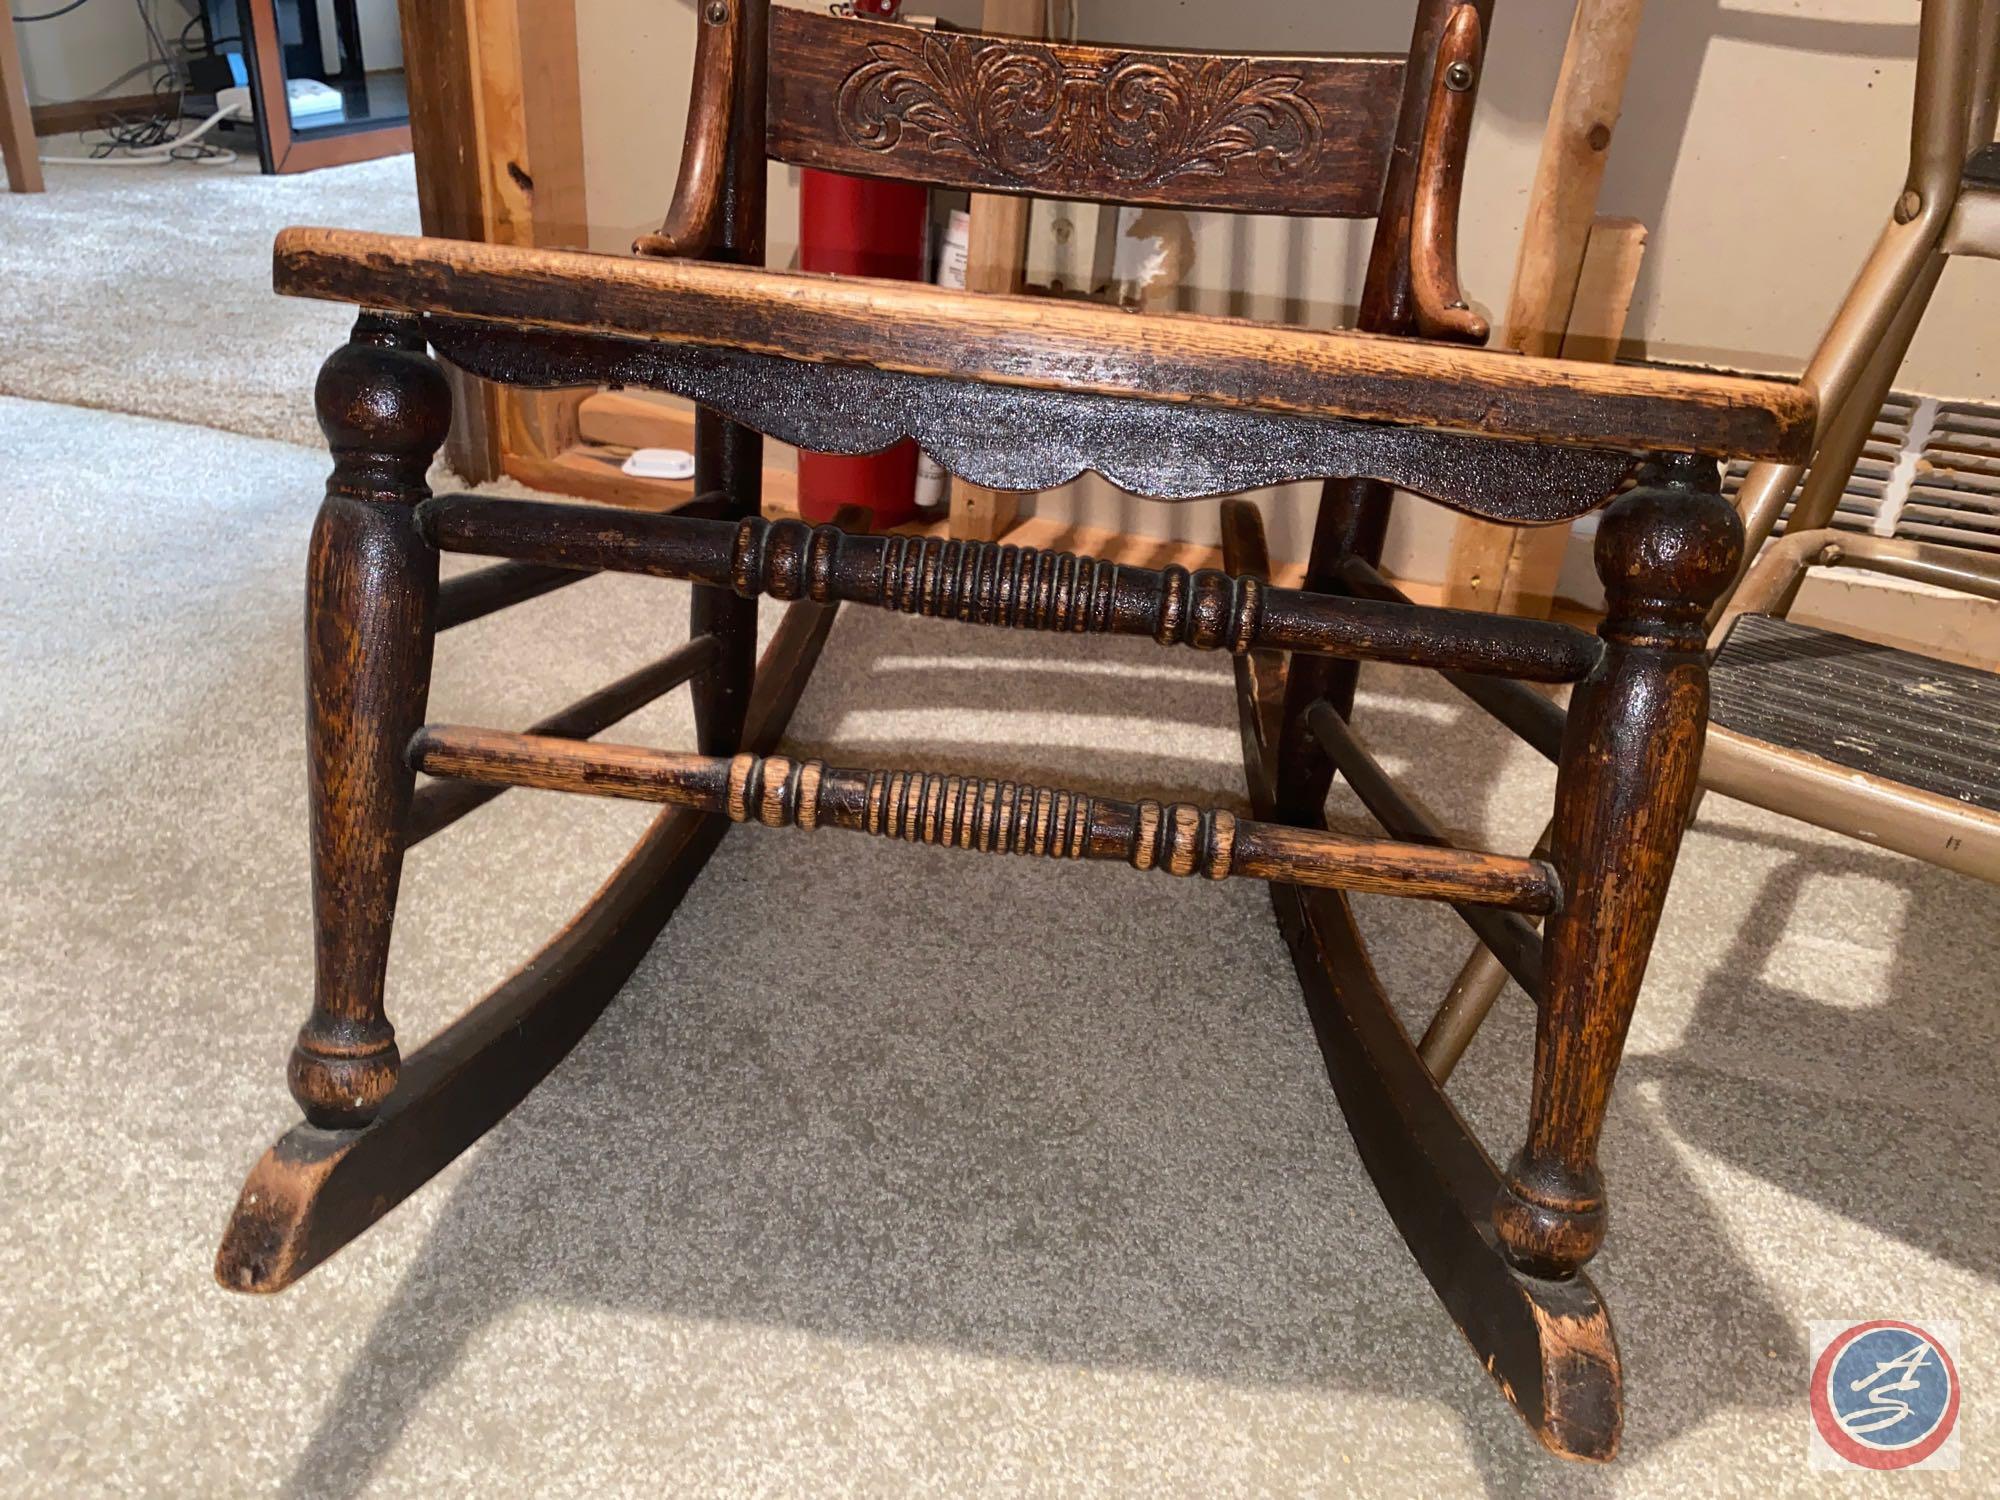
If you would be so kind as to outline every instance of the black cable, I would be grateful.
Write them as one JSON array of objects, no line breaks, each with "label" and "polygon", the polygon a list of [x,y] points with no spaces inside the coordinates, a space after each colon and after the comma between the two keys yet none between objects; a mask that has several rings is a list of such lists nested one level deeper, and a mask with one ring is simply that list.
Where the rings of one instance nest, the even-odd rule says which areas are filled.
[{"label": "black cable", "polygon": [[[183,53],[189,55],[213,56],[219,54],[224,46],[232,44],[241,45],[242,40],[239,35],[214,36],[208,29],[208,17],[205,10],[191,17],[178,36],[177,43]],[[204,30],[204,38],[198,42],[190,40],[190,35],[198,26]]]},{"label": "black cable", "polygon": [[[200,138],[176,147],[185,113],[191,50],[180,37],[171,47],[157,25],[146,0],[133,1],[147,35],[152,56],[146,65],[154,71],[149,84],[154,101],[151,110],[114,115],[82,141],[92,158],[105,159],[120,153],[169,148],[165,154],[175,160],[197,160],[223,154],[221,149]],[[84,0],[73,0],[72,9]]]},{"label": "black cable", "polygon": [[80,8],[88,0],[69,0],[71,2],[54,10],[27,16],[13,15],[12,20],[17,24],[25,24],[50,20],[70,13]]}]

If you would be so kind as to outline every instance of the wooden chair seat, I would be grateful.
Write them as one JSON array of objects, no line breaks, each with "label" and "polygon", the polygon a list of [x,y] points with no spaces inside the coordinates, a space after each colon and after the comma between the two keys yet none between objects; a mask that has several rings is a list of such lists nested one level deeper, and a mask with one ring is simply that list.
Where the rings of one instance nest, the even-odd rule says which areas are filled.
[{"label": "wooden chair seat", "polygon": [[1791,462],[1809,457],[1816,410],[1811,391],[1793,383],[1552,359],[1351,331],[1322,331],[1195,315],[1139,315],[1092,303],[978,295],[906,283],[301,227],[280,234],[274,264],[277,291],[382,309],[656,345],[726,349],[789,360],[1088,396],[1128,398],[1286,416],[1390,424],[1569,448],[1675,451]]}]

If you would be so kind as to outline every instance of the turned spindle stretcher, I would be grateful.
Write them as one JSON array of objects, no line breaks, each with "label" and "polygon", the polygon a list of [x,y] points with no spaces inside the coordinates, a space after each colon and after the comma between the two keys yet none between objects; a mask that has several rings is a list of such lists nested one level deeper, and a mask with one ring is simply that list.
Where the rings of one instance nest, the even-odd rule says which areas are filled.
[{"label": "turned spindle stretcher", "polygon": [[[1620,1430],[1619,1367],[1607,1316],[1583,1269],[1605,1229],[1595,1146],[1690,800],[1707,696],[1702,619],[1738,568],[1742,527],[1719,493],[1719,458],[1800,459],[1816,424],[1811,392],[1783,384],[1489,354],[1453,269],[1458,182],[1490,4],[1422,0],[1409,58],[1221,58],[935,34],[736,0],[705,6],[688,148],[673,213],[632,259],[324,230],[287,230],[276,250],[278,290],[361,305],[352,341],[327,362],[317,399],[336,462],[309,558],[307,635],[318,968],[314,1004],[289,1070],[305,1119],[254,1169],[218,1257],[223,1284],[263,1292],[289,1285],[393,1207],[518,1102],[598,1015],[732,826],[842,829],[984,853],[1109,860],[1192,879],[1267,880],[1359,1151],[1420,1265],[1509,1399],[1555,1452],[1609,1458]],[[1150,637],[1165,646],[1233,655],[1249,806],[1204,808],[906,768],[845,769],[774,753],[837,607],[884,608],[967,626]],[[1323,332],[761,270],[765,157],[990,190],[1378,219],[1360,332]],[[1326,482],[1305,588],[1273,586],[1254,510],[1227,506],[1225,570],[1147,569],[1009,546],[863,534],[761,516],[761,439],[860,453],[912,436],[956,474],[991,488],[1046,489],[1089,470],[1157,499],[1225,495],[1286,479]],[[442,1036],[403,1061],[381,999],[401,856],[510,786],[661,802],[669,808],[595,901],[544,952]],[[483,378],[533,386],[640,384],[699,402],[697,503],[672,515],[428,493],[423,478],[451,415],[447,384],[425,346]],[[1527,1143],[1504,1170],[1476,1142],[1380,994],[1342,894],[1357,889],[1448,902],[1541,1012]],[[523,732],[423,722],[435,631],[603,571],[691,583],[692,643]],[[1561,764],[1553,835],[1528,855],[1455,848],[1370,756],[1350,723],[1357,662],[1433,668]],[[1603,506],[1597,553],[1611,608],[1600,632],[1413,606],[1375,574],[1393,485],[1507,524],[1550,524]],[[698,741],[691,753],[592,742],[638,706],[682,684],[692,690]],[[1383,824],[1382,840],[1330,832],[1323,805],[1338,774]],[[752,659],[761,598],[790,609],[761,665]],[[1154,105],[1138,126],[1106,114],[1112,90],[1142,88]],[[499,559],[440,588],[441,552]],[[1047,119],[1010,107],[1022,79],[1045,80]],[[1575,684],[1566,716],[1528,684]],[[968,100],[948,79],[987,79],[990,93]]]}]

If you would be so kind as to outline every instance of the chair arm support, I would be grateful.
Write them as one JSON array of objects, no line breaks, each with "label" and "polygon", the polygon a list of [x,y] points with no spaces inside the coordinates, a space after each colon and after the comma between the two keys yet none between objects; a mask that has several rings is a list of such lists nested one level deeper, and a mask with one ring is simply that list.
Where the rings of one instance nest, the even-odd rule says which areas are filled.
[{"label": "chair arm support", "polygon": [[1453,12],[1439,43],[1418,167],[1410,248],[1412,289],[1417,330],[1422,336],[1483,345],[1490,335],[1490,323],[1470,308],[1459,285],[1458,230],[1465,162],[1484,47],[1484,32],[1478,8],[1466,3]]},{"label": "chair arm support", "polygon": [[685,144],[675,194],[660,231],[637,238],[632,248],[636,254],[661,258],[700,257],[716,246],[720,236],[726,157],[739,84],[745,12],[742,0],[699,0],[698,33]]}]

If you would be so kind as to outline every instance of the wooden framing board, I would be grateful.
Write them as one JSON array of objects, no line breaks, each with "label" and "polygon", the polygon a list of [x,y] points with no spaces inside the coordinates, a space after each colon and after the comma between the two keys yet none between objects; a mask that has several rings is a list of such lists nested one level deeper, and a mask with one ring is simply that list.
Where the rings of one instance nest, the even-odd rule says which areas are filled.
[{"label": "wooden framing board", "polygon": [[[410,72],[411,120],[422,224],[427,235],[523,246],[585,246],[587,238],[575,0],[401,0],[404,48]],[[467,482],[482,483],[506,473],[532,484],[548,482],[550,469],[577,440],[576,411],[588,392],[501,389],[454,371],[454,425],[444,453],[449,466]]]},{"label": "wooden framing board", "polygon": [[[401,0],[405,55],[411,59],[412,127],[424,233],[452,239],[519,246],[584,248],[588,243],[576,0]],[[446,365],[454,385],[454,425],[444,453],[448,466],[466,482],[482,483],[504,475],[541,490],[645,509],[671,509],[692,498],[691,484],[627,476],[621,466],[636,446],[693,448],[691,420],[678,421],[672,408],[615,393],[575,389],[542,391],[493,385]],[[773,467],[766,472],[766,491],[780,508],[796,506],[796,475]],[[658,426],[649,442],[632,441],[642,421]],[[623,439],[605,435],[606,424],[622,426]]]},{"label": "wooden framing board", "polygon": [[[1599,194],[1645,7],[1645,0],[1578,0],[1531,190],[1501,344],[1522,353],[1547,356],[1561,353],[1579,291]],[[1465,518],[1455,528],[1447,576],[1450,602],[1458,608],[1502,608],[1515,567],[1516,541],[1510,530]]]},{"label": "wooden framing board", "polygon": [[[1633,218],[1599,218],[1593,226],[1582,265],[1570,325],[1561,349],[1562,357],[1608,364],[1615,361],[1630,311],[1648,237],[1647,227]],[[1508,536],[1497,608],[1501,613],[1549,617],[1572,532],[1572,524],[1538,528],[1513,528]]]},{"label": "wooden framing board", "polygon": [[[572,446],[546,460],[529,460],[515,454],[506,465],[508,474],[537,489],[642,509],[669,510],[690,501],[694,495],[693,482],[635,478],[623,472],[622,463],[638,448],[664,448],[694,451],[695,420],[692,408],[643,392],[605,390],[585,394],[575,413],[576,439]],[[794,470],[767,463],[764,473],[764,510],[767,515],[797,514],[797,476]]]},{"label": "wooden framing board", "polygon": [[36,138],[14,26],[10,24],[0,29],[0,149],[10,190],[14,192],[42,192],[44,188]]},{"label": "wooden framing board", "polygon": [[[32,105],[29,110],[35,135],[41,137],[73,133],[100,128],[124,115],[136,112],[155,112],[159,106],[159,95],[146,92]],[[4,59],[0,59],[0,74],[6,71]]]}]

